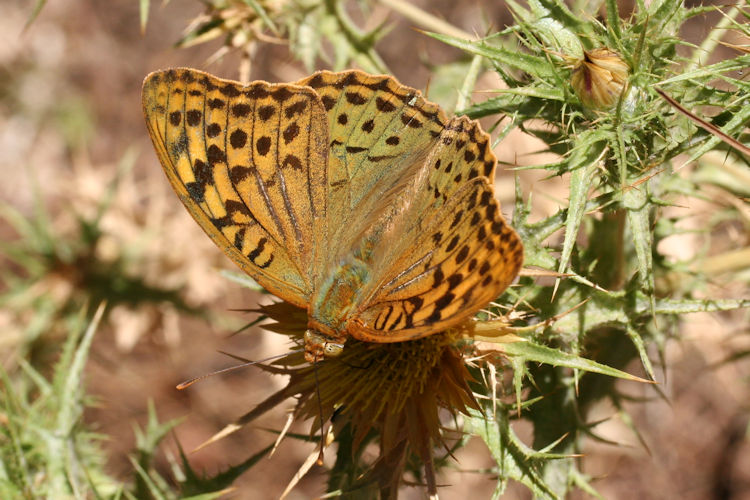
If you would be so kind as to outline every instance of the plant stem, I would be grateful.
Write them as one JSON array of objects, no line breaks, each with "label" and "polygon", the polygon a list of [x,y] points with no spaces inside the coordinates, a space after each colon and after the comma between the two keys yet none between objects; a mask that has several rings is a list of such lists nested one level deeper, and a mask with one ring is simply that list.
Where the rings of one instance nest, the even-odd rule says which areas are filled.
[{"label": "plant stem", "polygon": [[387,67],[385,63],[373,49],[369,42],[364,40],[365,35],[359,29],[351,20],[346,13],[342,3],[329,0],[326,3],[326,8],[336,19],[342,32],[344,33],[350,43],[356,50],[361,57],[356,58],[357,62],[361,65],[364,70],[371,73],[388,73]]},{"label": "plant stem", "polygon": [[699,272],[710,275],[717,274],[723,272],[738,271],[742,269],[746,269],[750,263],[750,248],[742,248],[742,249],[725,252],[724,253],[712,256],[703,260],[695,269]]},{"label": "plant stem", "polygon": [[404,0],[380,0],[380,3],[386,6],[405,17],[424,29],[458,38],[469,40],[473,40],[477,38],[476,36],[464,31],[441,19],[433,15],[428,13]]},{"label": "plant stem", "polygon": [[476,54],[472,59],[467,75],[463,82],[462,86],[459,90],[455,108],[456,113],[457,112],[464,110],[470,102],[470,97],[473,89],[474,89],[482,64],[482,57]]},{"label": "plant stem", "polygon": [[735,22],[735,18],[740,12],[739,6],[734,6],[727,14],[722,13],[724,17],[713,27],[705,39],[697,49],[693,51],[692,57],[686,66],[684,72],[687,72],[697,67],[703,58],[707,59],[714,50],[728,27]]}]

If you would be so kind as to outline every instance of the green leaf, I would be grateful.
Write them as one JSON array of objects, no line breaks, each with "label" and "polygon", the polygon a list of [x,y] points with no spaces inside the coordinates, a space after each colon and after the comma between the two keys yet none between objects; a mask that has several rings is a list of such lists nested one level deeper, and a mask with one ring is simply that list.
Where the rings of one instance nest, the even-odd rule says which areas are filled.
[{"label": "green leaf", "polygon": [[493,415],[491,407],[481,412],[470,408],[471,417],[466,420],[464,431],[477,435],[484,441],[497,464],[498,485],[493,498],[498,498],[504,491],[508,479],[512,479],[526,485],[537,498],[558,498],[546,484],[541,473],[542,466],[541,462],[546,459],[564,458],[560,455],[540,453],[528,448],[516,435],[509,423],[504,409]]},{"label": "green leaf", "polygon": [[146,469],[150,465],[150,460],[156,451],[159,444],[166,436],[166,435],[180,423],[180,419],[173,419],[163,423],[159,422],[155,406],[153,400],[149,399],[148,404],[148,418],[146,427],[143,431],[138,426],[134,426],[134,430],[136,446],[139,456],[138,462]]},{"label": "green leaf", "polygon": [[573,33],[585,34],[592,32],[592,27],[591,23],[585,22],[579,17],[574,15],[563,1],[557,0],[528,0],[532,11],[536,11],[537,15],[541,17],[542,13],[560,22],[568,30]]},{"label": "green leaf", "polygon": [[[539,49],[546,47],[573,57],[582,57],[582,45],[576,33],[580,33],[579,27],[581,23],[577,20],[573,21],[575,28],[571,29],[570,25],[566,26],[563,21],[569,21],[570,17],[563,20],[560,16],[551,15],[549,9],[544,7],[540,2],[533,1],[529,3],[531,10],[526,10],[513,0],[505,1],[512,11],[515,17],[519,22],[521,28],[527,36],[529,42],[536,38],[540,38],[543,44]],[[567,11],[567,6],[562,8]]]},{"label": "green leaf", "polygon": [[543,110],[549,107],[549,103],[544,100],[538,99],[524,99],[521,95],[504,92],[501,95],[473,105],[461,113],[471,118],[476,119],[497,114],[517,114],[523,116],[544,116]]},{"label": "green leaf", "polygon": [[662,86],[670,85],[675,83],[693,80],[698,82],[715,79],[719,74],[734,71],[745,71],[750,64],[750,53],[731,59],[724,60],[720,62],[685,72],[670,78],[664,79],[656,84]]},{"label": "green leaf", "polygon": [[628,325],[626,329],[626,333],[633,343],[637,350],[642,364],[651,379],[655,379],[655,376],[652,364],[648,356],[645,343],[642,337],[632,326]]},{"label": "green leaf", "polygon": [[596,179],[593,174],[599,165],[606,150],[608,134],[600,129],[583,131],[579,136],[568,163],[568,167],[571,171],[569,203],[565,225],[565,235],[558,268],[558,272],[563,273],[568,269],[569,260],[577,238],[580,225],[589,194],[596,185]]},{"label": "green leaf", "polygon": [[608,35],[612,38],[617,47],[622,38],[622,33],[620,25],[621,23],[618,6],[616,0],[605,0],[605,5],[608,31]]},{"label": "green leaf", "polygon": [[268,28],[277,36],[280,36],[280,32],[264,8],[255,0],[242,0],[246,5],[250,6],[263,21]]},{"label": "green leaf", "polygon": [[217,498],[228,491],[232,483],[242,474],[248,470],[269,454],[274,447],[272,443],[239,464],[230,467],[226,470],[217,474],[212,477],[199,477],[191,467],[182,449],[180,447],[180,455],[185,471],[186,478],[182,485],[182,495],[195,495],[195,496],[208,494],[214,496],[202,497],[208,499]]},{"label": "green leaf", "polygon": [[649,27],[657,32],[665,31],[670,29],[668,26],[672,20],[679,22],[680,18],[674,19],[679,14],[681,14],[681,10],[683,9],[681,0],[658,0],[651,3],[647,10],[651,22]]},{"label": "green leaf", "polygon": [[642,285],[648,290],[654,290],[652,250],[652,235],[650,227],[650,212],[652,207],[648,200],[648,181],[626,188],[623,194],[623,205],[627,212],[627,216],[637,258],[639,279]]},{"label": "green leaf", "polygon": [[542,99],[559,101],[563,102],[570,98],[570,94],[565,92],[560,88],[525,86],[525,87],[497,90],[497,93],[502,94],[509,94],[528,97],[532,97]]},{"label": "green leaf", "polygon": [[[656,299],[655,313],[659,314],[678,315],[699,312],[709,312],[728,311],[743,308],[750,308],[750,300],[738,299]],[[637,302],[637,310],[641,311],[645,311],[648,304],[646,297],[638,293]]]},{"label": "green leaf", "polygon": [[471,54],[479,55],[487,58],[495,63],[515,68],[519,70],[524,71],[537,78],[551,77],[554,73],[547,60],[541,57],[526,54],[520,51],[513,51],[502,48],[492,46],[484,41],[471,41],[436,33],[426,33],[430,36],[447,44],[463,50]]},{"label": "green leaf", "polygon": [[525,340],[523,341],[502,343],[502,351],[509,355],[520,357],[527,361],[537,362],[559,367],[564,367],[591,372],[633,381],[648,382],[647,380],[641,378],[582,357],[538,344]]}]

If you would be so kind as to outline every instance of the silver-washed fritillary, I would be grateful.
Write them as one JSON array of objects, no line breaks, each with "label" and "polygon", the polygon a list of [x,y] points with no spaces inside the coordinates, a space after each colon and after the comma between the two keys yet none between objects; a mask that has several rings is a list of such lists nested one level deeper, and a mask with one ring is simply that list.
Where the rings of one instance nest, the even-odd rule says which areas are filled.
[{"label": "silver-washed fritillary", "polygon": [[348,336],[367,342],[397,342],[425,337],[464,322],[509,286],[521,267],[523,251],[519,237],[502,217],[492,189],[496,160],[489,146],[489,139],[476,122],[464,117],[448,118],[438,106],[425,100],[420,93],[387,76],[373,76],[360,71],[320,72],[293,84],[271,84],[259,81],[244,85],[189,68],[153,72],[144,80],[142,100],[148,130],[164,170],[178,196],[201,227],[238,266],[273,294],[308,311],[305,358],[311,363],[340,353]]}]

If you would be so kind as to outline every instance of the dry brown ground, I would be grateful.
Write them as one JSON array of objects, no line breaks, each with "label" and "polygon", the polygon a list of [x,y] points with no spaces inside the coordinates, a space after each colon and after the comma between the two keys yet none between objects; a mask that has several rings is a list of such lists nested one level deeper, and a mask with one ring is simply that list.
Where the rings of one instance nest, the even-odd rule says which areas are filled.
[{"label": "dry brown ground", "polygon": [[[169,48],[198,8],[197,2],[175,1],[152,11],[149,27],[142,37],[138,25],[138,2],[121,0],[105,2],[62,0],[48,4],[26,33],[20,33],[33,2],[9,2],[0,17],[0,66],[4,80],[0,97],[0,197],[29,214],[32,200],[28,170],[33,167],[49,205],[58,211],[71,204],[86,209],[100,196],[118,161],[132,145],[140,152],[133,173],[129,175],[104,226],[145,251],[162,257],[147,270],[154,282],[189,285],[189,298],[216,311],[253,306],[259,297],[217,276],[215,267],[232,267],[183,210],[171,192],[151,148],[141,117],[139,96],[141,80],[150,70],[179,65],[200,66],[217,46],[180,50]],[[685,343],[669,345],[663,401],[651,390],[630,384],[625,390],[650,402],[629,405],[650,454],[616,416],[599,428],[601,435],[633,446],[615,446],[589,443],[582,469],[598,479],[595,484],[607,498],[661,499],[750,498],[750,449],[744,435],[748,416],[747,364],[735,364],[717,369],[710,367],[743,340],[732,335],[743,331],[732,315],[694,317],[685,320]],[[87,422],[108,436],[109,469],[116,475],[131,469],[125,455],[133,446],[132,423],[145,424],[147,400],[154,399],[160,419],[185,418],[175,434],[188,451],[282,386],[283,380],[252,369],[210,379],[180,393],[174,389],[175,383],[226,365],[228,361],[215,351],[221,348],[253,359],[280,352],[284,347],[275,336],[258,331],[226,339],[230,326],[220,328],[167,311],[151,311],[147,316],[120,311],[98,335],[88,369],[87,385],[100,404],[86,413]],[[424,89],[430,72],[419,63],[427,56],[434,64],[453,60],[459,53],[427,40],[400,21],[382,45],[382,54],[396,76],[409,85]],[[236,498],[276,498],[312,448],[287,439],[273,458],[264,460],[238,481]],[[265,428],[280,429],[286,416],[281,409],[264,416],[256,425],[190,456],[196,470],[216,471],[245,458],[275,439]],[[94,128],[85,149],[77,151],[67,147],[50,110],[65,101],[88,103]],[[285,47],[267,47],[257,53],[252,77],[287,82],[305,75],[303,69],[288,56]],[[456,8],[450,0],[440,0],[429,7],[467,31],[481,28],[469,24],[481,10],[497,26],[509,21],[504,7],[493,2],[474,3],[468,8]],[[489,475],[454,471],[442,478],[444,498],[489,498],[495,483]],[[565,203],[561,179],[540,183],[540,176],[524,175],[524,192],[534,191],[538,217],[549,214]],[[474,441],[458,454],[461,469],[467,471],[493,466],[480,441]],[[498,147],[498,154],[504,161],[532,162],[532,158],[520,156],[537,146],[515,136]],[[323,475],[312,472],[289,498],[309,498],[322,492]],[[512,205],[512,178],[506,171],[498,181],[498,194],[507,211]],[[232,58],[207,69],[219,75],[235,78],[237,59]],[[591,419],[613,417],[613,409],[602,405]],[[424,498],[420,489],[405,489],[403,498]],[[507,498],[527,497],[521,488],[511,486]],[[244,320],[240,313],[228,313],[236,326]],[[490,88],[494,83],[489,75],[480,84]],[[117,252],[120,240],[114,240],[109,251]],[[722,493],[722,484],[730,484],[733,490]]]}]

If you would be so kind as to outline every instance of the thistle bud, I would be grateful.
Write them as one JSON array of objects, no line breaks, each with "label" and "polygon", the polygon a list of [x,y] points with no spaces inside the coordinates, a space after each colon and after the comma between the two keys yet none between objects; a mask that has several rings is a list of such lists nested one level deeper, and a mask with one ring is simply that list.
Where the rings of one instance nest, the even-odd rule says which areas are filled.
[{"label": "thistle bud", "polygon": [[621,58],[619,54],[606,48],[600,48],[590,51],[584,51],[583,59],[579,60],[572,69],[571,84],[585,107],[596,109],[606,109],[612,107],[622,93],[628,76],[629,68],[626,62]]}]

